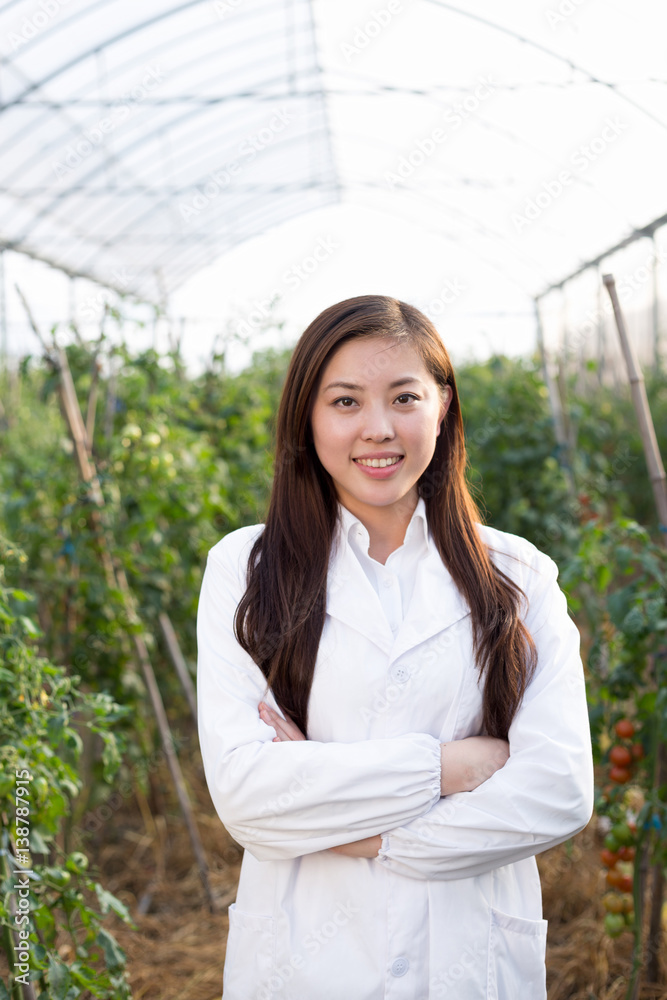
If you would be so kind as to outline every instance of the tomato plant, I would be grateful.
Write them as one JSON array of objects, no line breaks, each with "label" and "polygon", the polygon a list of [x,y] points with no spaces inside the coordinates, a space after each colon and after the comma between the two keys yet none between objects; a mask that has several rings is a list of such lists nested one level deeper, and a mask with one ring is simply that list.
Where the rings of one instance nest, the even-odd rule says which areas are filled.
[{"label": "tomato plant", "polygon": [[[590,640],[584,654],[589,674],[588,697],[596,760],[611,782],[596,794],[597,810],[612,823],[603,847],[615,855],[615,865],[606,868],[605,884],[624,900],[623,925],[634,933],[632,985],[644,961],[643,923],[634,916],[642,911],[646,892],[656,892],[651,914],[660,914],[663,893],[660,877],[643,882],[642,865],[658,871],[667,867],[667,775],[662,776],[664,747],[667,742],[667,550],[653,541],[647,530],[629,519],[618,518],[607,524],[593,522],[583,525],[578,553],[568,562],[562,576],[571,590],[573,608],[584,616]],[[611,937],[622,933],[618,912],[609,910],[607,895],[605,926]],[[647,955],[659,949],[660,922],[651,917]],[[606,865],[610,855],[600,859]]]},{"label": "tomato plant", "polygon": [[[24,609],[33,602],[29,593],[5,585],[2,565],[26,558],[0,536],[0,759],[4,779],[0,788],[0,845],[2,849],[0,915],[8,967],[14,970],[14,983],[8,985],[14,995],[30,980],[41,987],[40,1000],[68,1000],[92,996],[114,1000],[131,997],[124,970],[125,956],[112,935],[102,925],[103,916],[111,910],[122,919],[131,923],[125,906],[87,873],[88,859],[80,849],[65,855],[55,844],[83,782],[77,768],[82,746],[73,716],[103,740],[106,778],[111,781],[120,761],[120,748],[115,725],[125,712],[105,693],[85,694],[78,686],[78,679],[37,654],[36,641],[41,634]],[[66,963],[57,947],[58,932],[67,932],[72,940],[74,960]],[[16,906],[17,881],[23,869],[30,872],[21,898]],[[14,943],[24,944],[23,957],[15,966]]]}]

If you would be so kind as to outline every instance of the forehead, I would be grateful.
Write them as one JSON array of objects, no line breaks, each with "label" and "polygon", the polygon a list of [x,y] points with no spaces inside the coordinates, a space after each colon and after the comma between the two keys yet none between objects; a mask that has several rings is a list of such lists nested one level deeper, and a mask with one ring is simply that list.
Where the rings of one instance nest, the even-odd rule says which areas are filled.
[{"label": "forehead", "polygon": [[389,382],[398,377],[411,375],[426,381],[433,381],[432,377],[425,367],[421,356],[408,342],[382,337],[357,337],[343,343],[334,353],[323,369],[321,383],[324,387],[332,378],[344,377],[348,380],[362,385],[380,382]]}]

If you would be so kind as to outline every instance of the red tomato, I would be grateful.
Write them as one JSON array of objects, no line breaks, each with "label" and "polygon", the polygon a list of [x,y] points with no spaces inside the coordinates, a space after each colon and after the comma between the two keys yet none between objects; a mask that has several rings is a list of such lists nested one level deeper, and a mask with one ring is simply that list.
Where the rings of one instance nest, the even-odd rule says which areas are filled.
[{"label": "red tomato", "polygon": [[614,868],[621,854],[613,852],[607,848],[603,848],[600,853],[600,857],[603,864],[608,868]]},{"label": "red tomato", "polygon": [[630,845],[624,845],[619,848],[618,853],[618,859],[624,861],[630,861],[634,860],[635,854],[635,847]]},{"label": "red tomato", "polygon": [[632,876],[626,874],[622,875],[621,880],[618,887],[622,893],[631,893],[633,886],[633,881]]},{"label": "red tomato", "polygon": [[620,888],[623,881],[627,876],[624,876],[622,872],[615,868],[613,868],[606,872],[606,881],[608,885],[614,888]]},{"label": "red tomato", "polygon": [[615,731],[618,737],[624,739],[631,739],[635,732],[635,728],[632,722],[629,719],[625,718],[618,721],[615,726]]},{"label": "red tomato", "polygon": [[636,743],[632,745],[631,750],[632,756],[635,761],[639,761],[643,759],[645,755],[644,746],[640,743]]},{"label": "red tomato", "polygon": [[632,762],[633,756],[630,750],[621,745],[616,745],[611,748],[609,757],[612,764],[620,768],[627,768]]},{"label": "red tomato", "polygon": [[626,768],[616,767],[612,767],[609,775],[611,780],[619,784],[627,783],[631,777],[631,772]]}]

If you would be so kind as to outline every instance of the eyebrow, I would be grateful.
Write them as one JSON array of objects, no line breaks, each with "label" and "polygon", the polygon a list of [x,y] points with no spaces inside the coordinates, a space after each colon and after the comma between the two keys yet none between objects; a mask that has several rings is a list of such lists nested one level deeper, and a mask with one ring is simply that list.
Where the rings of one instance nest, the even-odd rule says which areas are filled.
[{"label": "eyebrow", "polygon": [[[357,384],[339,380],[330,383],[321,391],[325,392],[333,388],[341,388],[354,391],[363,391],[364,387]],[[394,388],[410,384],[422,384],[418,378],[406,376],[389,383],[389,388]]]}]

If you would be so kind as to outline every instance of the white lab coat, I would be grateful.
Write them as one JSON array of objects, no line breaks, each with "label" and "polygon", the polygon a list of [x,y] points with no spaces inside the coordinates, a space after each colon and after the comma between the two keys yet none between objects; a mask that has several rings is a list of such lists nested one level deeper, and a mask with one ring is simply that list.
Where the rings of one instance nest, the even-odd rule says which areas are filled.
[{"label": "white lab coat", "polygon": [[[275,731],[258,718],[259,700],[277,707],[260,670],[232,636],[233,615],[244,588],[248,552],[262,524],[230,532],[210,550],[201,591],[197,623],[199,730],[205,773],[214,805],[227,830],[245,849],[236,902],[229,909],[229,934],[224,972],[223,1000],[545,1000],[546,921],[542,919],[540,884],[534,855],[573,836],[590,821],[593,796],[592,754],[578,632],[557,582],[557,564],[525,539],[479,524],[482,539],[494,549],[490,557],[526,591],[530,604],[524,619],[538,647],[539,664],[510,730],[510,758],[504,767],[473,791],[440,798],[440,743],[480,734],[482,695],[473,655],[470,612],[429,536],[428,554],[421,560],[409,608],[394,639],[377,595],[342,532],[337,535],[330,562],[326,616],[309,703],[309,741],[273,743]],[[381,854],[373,860],[342,857],[327,848],[383,833]]]}]

